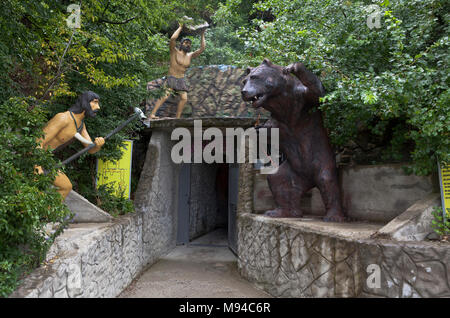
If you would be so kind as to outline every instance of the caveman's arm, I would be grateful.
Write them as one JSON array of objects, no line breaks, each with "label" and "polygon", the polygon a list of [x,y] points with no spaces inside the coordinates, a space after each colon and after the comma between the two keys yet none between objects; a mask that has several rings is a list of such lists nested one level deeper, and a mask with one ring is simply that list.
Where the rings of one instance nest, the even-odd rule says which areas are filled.
[{"label": "caveman's arm", "polygon": [[47,149],[47,148],[49,144],[67,124],[64,113],[58,113],[48,122],[46,126],[43,130],[44,134],[44,137],[39,140],[39,144],[38,147],[39,148]]},{"label": "caveman's arm", "polygon": [[319,101],[319,97],[325,96],[325,91],[323,86],[319,78],[313,73],[306,69],[303,63],[299,62],[288,65],[284,70],[285,73],[291,73],[295,75],[308,89],[305,98],[316,105]]},{"label": "caveman's arm", "polygon": [[[98,138],[95,138],[94,143],[97,145],[88,151],[91,154],[93,154],[99,151],[104,144],[105,142],[104,138],[100,137],[96,137]],[[86,126],[87,125],[84,125],[81,133],[82,137],[83,137],[88,140],[92,143],[92,141],[87,131]],[[83,143],[84,146],[86,147],[90,145],[91,144],[87,144]]]},{"label": "caveman's arm", "polygon": [[[57,135],[64,127],[66,125],[66,121],[64,119],[64,113],[58,113],[48,122],[46,126],[43,130],[44,134],[44,137],[43,137],[38,140],[38,144],[37,148],[40,148],[47,149],[49,144]],[[41,166],[35,165],[34,167],[38,174],[43,174],[44,172]]]},{"label": "caveman's arm", "polygon": [[176,41],[180,34],[183,28],[183,25],[181,24],[179,24],[179,28],[175,31],[170,39],[170,52],[174,51],[176,48]]},{"label": "caveman's arm", "polygon": [[205,35],[205,31],[204,29],[201,35],[201,47],[199,49],[192,53],[192,58],[196,58],[197,57],[204,51],[206,46]]}]

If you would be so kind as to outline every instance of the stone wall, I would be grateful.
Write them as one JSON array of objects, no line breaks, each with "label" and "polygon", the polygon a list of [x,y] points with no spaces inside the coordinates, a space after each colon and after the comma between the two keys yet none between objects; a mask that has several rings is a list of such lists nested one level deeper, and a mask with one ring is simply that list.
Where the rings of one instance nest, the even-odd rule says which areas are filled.
[{"label": "stone wall", "polygon": [[[311,220],[289,220],[273,219],[251,214],[243,214],[239,216],[238,226],[239,258],[238,263],[239,271],[242,276],[276,297],[450,297],[450,249],[448,244],[433,242],[398,242],[370,239],[370,235],[377,230],[377,226],[361,223],[349,223],[345,224],[327,223]],[[373,288],[367,282],[369,275],[367,271],[371,263],[380,267],[380,288]]]},{"label": "stone wall", "polygon": [[16,298],[72,298],[115,297],[148,265],[157,261],[162,254],[156,246],[164,245],[163,239],[156,236],[149,240],[146,234],[149,229],[144,226],[143,214],[139,213],[122,217],[109,223],[93,223],[73,224],[60,236],[55,241],[47,255],[45,264],[28,275],[17,290],[9,297]]},{"label": "stone wall", "polygon": [[[211,65],[207,66],[192,67],[187,70],[185,77],[189,89],[188,96],[188,101],[185,106],[182,117],[255,117],[255,110],[247,105],[249,104],[242,101],[240,90],[245,73],[244,71],[233,66],[223,65]],[[161,107],[156,114],[161,117],[175,117],[177,106],[179,100],[179,96],[171,96]],[[149,89],[159,88],[160,80],[156,80],[148,84]],[[149,100],[146,107],[147,111],[151,111],[156,100]],[[267,111],[259,111],[267,115]]]},{"label": "stone wall", "polygon": [[401,164],[392,164],[390,165],[383,165],[363,166],[347,167],[340,170],[341,178],[341,186],[343,198],[343,203],[350,217],[361,220],[386,222],[391,220],[402,213],[417,201],[424,198],[433,191],[433,181],[431,176],[424,176],[408,175],[404,172]]},{"label": "stone wall", "polygon": [[[144,226],[147,230],[144,234],[143,238],[145,242],[152,242],[154,248],[162,253],[170,250],[176,246],[177,224],[178,190],[178,183],[179,165],[173,163],[171,156],[171,151],[173,143],[170,139],[170,134],[164,131],[159,130],[153,132],[148,148],[143,169],[135,195],[135,199],[134,203],[137,211],[143,214],[143,220]],[[156,237],[159,238],[154,242],[151,241]]]},{"label": "stone wall", "polygon": [[[357,220],[380,222],[389,222],[407,209],[417,201],[423,199],[434,190],[433,180],[431,176],[418,176],[405,174],[401,164],[345,167],[339,169],[339,176],[344,208],[348,216]],[[255,190],[254,197],[256,214],[273,208],[275,204],[267,182],[267,176],[255,174],[254,178],[255,182]],[[324,215],[325,211],[320,193],[317,189],[313,189],[304,198],[301,207],[307,214],[318,215]]]}]

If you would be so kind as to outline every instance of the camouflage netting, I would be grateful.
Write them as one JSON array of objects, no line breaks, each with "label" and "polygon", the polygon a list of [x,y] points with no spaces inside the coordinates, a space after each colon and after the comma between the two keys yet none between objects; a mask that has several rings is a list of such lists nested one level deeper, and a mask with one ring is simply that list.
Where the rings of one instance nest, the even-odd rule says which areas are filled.
[{"label": "camouflage netting", "polygon": [[[253,109],[249,104],[242,101],[240,90],[242,81],[245,75],[244,71],[233,66],[221,65],[211,65],[209,66],[191,67],[186,73],[186,82],[189,89],[188,96],[188,100],[181,117],[257,117],[260,111],[262,117],[268,117],[265,111]],[[158,111],[156,115],[160,117],[175,117],[178,102],[180,97],[176,95],[170,97]],[[148,90],[160,88],[163,79],[158,79],[148,83]],[[145,111],[149,112],[152,110],[156,100],[148,100]]]}]

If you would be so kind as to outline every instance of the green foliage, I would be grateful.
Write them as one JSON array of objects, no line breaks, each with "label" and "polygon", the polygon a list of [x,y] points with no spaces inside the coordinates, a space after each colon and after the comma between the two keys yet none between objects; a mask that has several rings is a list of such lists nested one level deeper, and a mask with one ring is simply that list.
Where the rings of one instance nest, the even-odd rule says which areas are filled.
[{"label": "green foliage", "polygon": [[98,187],[95,194],[95,198],[98,206],[115,217],[129,213],[135,212],[133,202],[126,198],[125,194],[124,189],[119,189],[118,195],[113,187],[113,183],[107,183],[109,184],[104,184]]},{"label": "green foliage", "polygon": [[450,210],[448,207],[447,209],[445,219],[443,215],[442,207],[435,207],[432,213],[433,216],[432,225],[433,230],[442,238],[442,237],[450,235]]},{"label": "green foliage", "polygon": [[[321,107],[325,113],[325,121],[335,145],[345,145],[362,131],[369,131],[373,138],[384,139],[384,160],[395,161],[405,149],[410,153],[414,172],[418,174],[428,174],[436,169],[437,158],[444,163],[450,162],[450,149],[449,126],[450,119],[449,62],[449,2],[440,0],[416,0],[376,1],[262,0],[253,2],[252,10],[244,14],[240,8],[247,1],[229,0],[221,8],[217,17],[227,22],[237,23],[245,20],[237,35],[245,45],[246,55],[235,64],[257,65],[266,57],[283,66],[296,61],[302,61],[310,69],[320,76],[328,93]],[[368,6],[375,3],[379,6],[381,17],[381,28],[370,29],[367,24]]]},{"label": "green foliage", "polygon": [[[42,129],[46,121],[45,113],[42,108],[35,107],[31,111],[29,102],[34,101],[17,98],[13,98],[0,105],[0,249],[0,296],[5,296],[13,290],[22,274],[42,261],[46,251],[55,236],[48,238],[44,230],[45,225],[50,222],[65,225],[65,221],[70,217],[70,212],[61,201],[61,197],[52,186],[53,180],[57,172],[55,168],[57,162],[49,151],[38,148],[38,139],[42,137]],[[40,165],[49,173],[37,175],[34,170],[35,165]]]},{"label": "green foliage", "polygon": [[[192,66],[211,65],[234,65],[238,61],[244,58],[244,44],[234,35],[235,31],[233,27],[229,25],[219,25],[206,31],[205,37],[206,43],[206,49],[201,55],[192,61]],[[193,49],[200,47],[200,37],[193,37]]]}]

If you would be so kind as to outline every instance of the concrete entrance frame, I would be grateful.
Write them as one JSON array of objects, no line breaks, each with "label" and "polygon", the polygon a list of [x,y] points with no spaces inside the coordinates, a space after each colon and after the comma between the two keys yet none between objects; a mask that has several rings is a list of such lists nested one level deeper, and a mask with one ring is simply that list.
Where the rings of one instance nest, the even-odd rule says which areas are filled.
[{"label": "concrete entrance frame", "polygon": [[[203,128],[214,127],[221,129],[237,127],[247,128],[255,125],[255,118],[206,118],[175,119],[164,119],[152,121],[151,132],[152,136],[149,144],[145,161],[135,196],[135,204],[136,210],[144,215],[143,222],[152,228],[151,232],[160,235],[160,249],[169,251],[177,245],[177,236],[181,234],[178,228],[179,220],[178,210],[181,204],[186,204],[180,201],[187,195],[180,192],[180,176],[187,173],[183,168],[183,164],[175,164],[171,159],[171,150],[176,141],[171,141],[171,132],[178,127],[193,129],[195,120],[201,119]],[[231,203],[238,212],[251,211],[252,191],[247,184],[252,179],[249,174],[253,168],[251,164],[236,164],[238,175],[233,177],[238,179],[237,189],[239,193],[234,193],[234,199]],[[238,252],[235,246],[233,251]],[[230,236],[236,236],[236,232]]]}]

